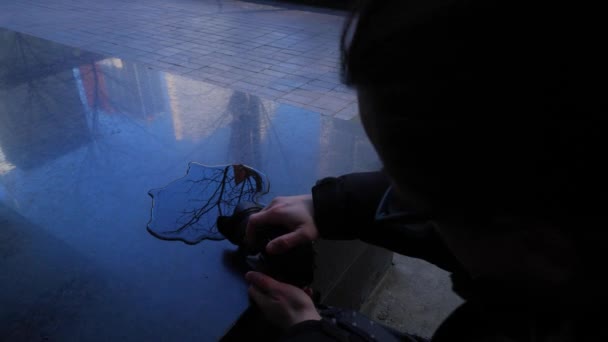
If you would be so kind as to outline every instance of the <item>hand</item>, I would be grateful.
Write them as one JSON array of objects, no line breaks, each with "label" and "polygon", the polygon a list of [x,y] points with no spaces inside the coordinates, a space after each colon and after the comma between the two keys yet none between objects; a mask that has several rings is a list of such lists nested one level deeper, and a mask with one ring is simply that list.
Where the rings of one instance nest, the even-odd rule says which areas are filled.
[{"label": "hand", "polygon": [[259,212],[250,216],[246,230],[247,240],[251,245],[255,238],[255,230],[259,227],[266,225],[279,225],[284,227],[292,232],[280,236],[269,242],[266,248],[267,253],[272,254],[281,254],[300,244],[318,239],[319,234],[313,218],[314,212],[311,195],[299,195],[301,196],[279,197],[273,199],[271,203]]},{"label": "hand", "polygon": [[249,295],[258,306],[267,318],[281,329],[285,330],[294,325],[304,321],[313,320],[320,320],[321,318],[316,309],[310,295],[301,289],[291,285],[279,282],[270,277],[258,272],[248,272],[245,277],[247,281],[252,284],[249,288]]}]

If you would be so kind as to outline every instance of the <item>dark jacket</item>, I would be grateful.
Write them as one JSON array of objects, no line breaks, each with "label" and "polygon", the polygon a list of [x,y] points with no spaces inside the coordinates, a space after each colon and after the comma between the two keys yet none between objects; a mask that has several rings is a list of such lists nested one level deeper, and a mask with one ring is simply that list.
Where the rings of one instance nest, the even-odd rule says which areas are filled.
[{"label": "dark jacket", "polygon": [[[457,341],[531,341],[544,334],[539,329],[540,321],[551,320],[550,314],[544,313],[538,318],[520,312],[526,312],[525,302],[518,298],[509,297],[507,290],[502,291],[499,286],[486,286],[482,283],[472,281],[429,224],[380,223],[375,220],[377,207],[390,184],[388,178],[380,172],[350,174],[336,178],[327,178],[318,182],[312,189],[316,224],[323,239],[359,239],[368,243],[386,248],[397,253],[426,260],[451,273],[454,291],[467,301],[453,312],[442,324],[432,338],[432,342]],[[290,328],[282,338],[286,341],[366,341],[370,338],[348,327],[341,327],[323,320],[302,322]],[[417,337],[404,335],[401,339],[408,341],[420,341]]]}]

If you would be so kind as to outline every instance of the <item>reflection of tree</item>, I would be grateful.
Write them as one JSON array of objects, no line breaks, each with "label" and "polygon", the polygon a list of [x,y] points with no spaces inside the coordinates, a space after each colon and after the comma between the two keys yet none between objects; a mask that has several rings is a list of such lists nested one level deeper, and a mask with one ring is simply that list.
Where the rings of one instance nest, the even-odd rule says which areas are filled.
[{"label": "reflection of tree", "polygon": [[[187,243],[197,243],[204,239],[224,239],[218,231],[216,223],[217,217],[231,215],[237,205],[242,201],[254,202],[262,194],[268,192],[268,184],[264,177],[255,170],[241,164],[217,168],[204,167],[193,163],[188,174],[185,178],[161,190],[162,195],[151,193],[154,198],[163,198],[166,203],[169,197],[175,205],[168,210],[168,205],[161,203],[155,203],[153,209],[153,220],[149,226],[150,232],[161,239],[174,240],[181,240]],[[232,116],[229,147],[230,161],[255,165],[261,165],[260,154],[261,137],[267,128],[264,124],[267,119],[264,105],[259,98],[236,90],[231,96],[226,110]]]},{"label": "reflection of tree", "polygon": [[234,91],[227,106],[227,110],[232,116],[231,130],[229,146],[229,152],[234,162],[244,163],[257,166],[260,165],[260,150],[261,136],[264,130],[263,123],[264,118],[262,114],[265,109],[259,97],[255,96],[239,91]]},{"label": "reflection of tree", "polygon": [[[223,239],[222,235],[218,232],[216,222],[218,216],[231,215],[237,205],[242,201],[255,201],[258,196],[268,191],[268,185],[263,176],[255,170],[243,165],[230,165],[223,167],[207,167],[196,164],[191,164],[188,174],[183,178],[156,192],[152,191],[151,195],[154,199],[152,220],[149,225],[150,232],[159,238],[170,240],[181,240],[187,243],[194,244],[206,239]],[[172,202],[160,203],[161,199]]]}]

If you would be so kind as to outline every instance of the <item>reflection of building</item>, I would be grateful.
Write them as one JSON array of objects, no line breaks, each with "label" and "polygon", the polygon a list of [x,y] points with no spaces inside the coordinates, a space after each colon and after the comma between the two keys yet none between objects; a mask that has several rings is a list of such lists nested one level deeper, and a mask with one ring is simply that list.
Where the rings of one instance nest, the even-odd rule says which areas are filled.
[{"label": "reflection of building", "polygon": [[16,167],[26,170],[36,168],[83,146],[94,139],[105,136],[110,131],[118,131],[121,124],[132,119],[149,121],[166,111],[166,92],[162,76],[143,67],[114,58],[108,58],[30,36],[6,30],[0,28],[0,108],[0,172],[6,173]]},{"label": "reflection of building", "polygon": [[86,143],[89,139],[88,128],[74,81],[70,82],[56,82],[56,76],[50,76],[31,83],[13,87],[10,92],[5,89],[0,89],[0,98],[2,115],[0,125],[0,144],[6,159],[18,167],[24,169],[30,169],[71,151]]},{"label": "reflection of building", "polygon": [[44,40],[24,34],[0,28],[0,71],[0,78],[2,86],[10,86],[29,82],[33,76],[36,79],[42,79],[48,76],[56,75],[64,71],[69,71],[75,65],[80,64],[86,61],[92,61],[98,59],[98,55]]},{"label": "reflection of building", "polygon": [[85,144],[89,139],[89,134],[75,81],[71,76],[71,70],[64,65],[65,61],[76,58],[72,49],[59,50],[50,48],[39,39],[18,33],[2,31],[2,49],[0,53],[0,64],[12,66],[9,68],[3,67],[0,82],[0,147],[3,152],[4,163],[10,163],[22,169],[30,169],[54,159]]},{"label": "reflection of building", "polygon": [[77,76],[81,81],[87,106],[95,110],[102,110],[106,113],[115,113],[115,109],[111,106],[103,72],[101,72],[99,63],[92,63],[79,66]]},{"label": "reflection of building", "polygon": [[150,72],[143,66],[115,58],[108,58],[92,63],[80,65],[77,69],[77,76],[81,81],[82,91],[89,110],[106,114],[120,114],[139,119],[152,120],[165,110],[164,103],[162,80],[158,73]]}]

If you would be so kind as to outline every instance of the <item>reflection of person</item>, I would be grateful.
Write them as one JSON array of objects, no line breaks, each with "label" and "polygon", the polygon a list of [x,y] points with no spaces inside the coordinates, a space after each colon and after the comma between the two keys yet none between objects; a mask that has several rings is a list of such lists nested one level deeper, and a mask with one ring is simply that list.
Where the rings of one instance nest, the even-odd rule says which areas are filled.
[{"label": "reflection of person", "polygon": [[[598,42],[601,30],[588,30],[588,25],[604,22],[586,17],[598,12],[581,5],[554,3],[544,7],[537,3],[527,3],[524,9],[504,1],[459,1],[445,2],[392,0],[371,2],[362,8],[345,35],[345,77],[357,88],[362,122],[385,167],[385,173],[359,173],[321,180],[312,188],[312,195],[278,198],[249,220],[248,239],[255,239],[255,228],[268,224],[282,224],[293,231],[272,241],[267,247],[269,253],[281,253],[299,243],[317,239],[359,239],[407,255],[423,258],[452,273],[454,289],[466,302],[446,319],[431,340],[436,341],[577,341],[592,336],[594,340],[603,340],[602,315],[589,308],[591,302],[600,311],[606,303],[604,265],[599,263],[605,259],[606,167],[600,157],[608,143],[604,121],[554,120],[598,111],[600,98],[590,78],[601,68],[585,39]],[[333,314],[333,320],[317,310],[306,292],[252,271],[245,276],[251,284],[250,295],[269,319],[285,331],[286,340],[384,340],[396,335],[382,335],[381,329],[368,321]],[[474,113],[493,120],[468,120]],[[441,120],[443,115],[458,115],[457,120]],[[401,340],[422,340],[416,336],[402,335]],[[578,57],[565,54],[577,48]]]},{"label": "reflection of person", "polygon": [[257,96],[250,95],[236,90],[232,95],[228,104],[227,109],[233,118],[231,125],[229,148],[231,154],[234,162],[255,165],[260,165],[260,155],[259,151],[260,143],[260,138],[263,129],[262,124],[262,112],[264,109],[263,104]]}]

